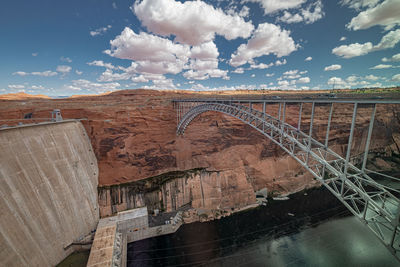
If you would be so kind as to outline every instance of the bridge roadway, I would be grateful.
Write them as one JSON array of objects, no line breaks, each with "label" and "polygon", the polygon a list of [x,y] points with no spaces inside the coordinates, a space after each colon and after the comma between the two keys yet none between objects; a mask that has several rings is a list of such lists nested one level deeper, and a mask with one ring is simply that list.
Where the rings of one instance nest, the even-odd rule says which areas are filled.
[{"label": "bridge roadway", "polygon": [[[249,125],[277,144],[297,161],[336,196],[344,205],[370,229],[398,260],[400,260],[400,199],[398,198],[400,191],[376,182],[369,174],[379,175],[379,173],[367,169],[366,165],[376,112],[377,105],[400,104],[400,100],[376,99],[310,99],[185,99],[173,100],[174,106],[177,112],[177,134],[182,136],[192,120],[202,113],[210,111],[217,111],[234,117]],[[329,148],[329,137],[334,106],[344,103],[353,105],[353,110],[346,154],[344,158]],[[351,163],[351,150],[357,114],[357,110],[361,105],[370,107],[371,115],[361,169]],[[312,137],[316,105],[325,105],[329,110],[325,140],[323,144]],[[296,127],[285,122],[287,104],[297,104],[299,108],[298,123]],[[302,131],[301,118],[304,112],[303,107],[308,102],[311,107],[310,122],[308,126],[308,133]],[[280,105],[277,117],[268,114],[269,105]],[[399,183],[400,179],[382,174],[385,178],[390,178]],[[262,106],[262,110],[256,110],[255,105]]]}]

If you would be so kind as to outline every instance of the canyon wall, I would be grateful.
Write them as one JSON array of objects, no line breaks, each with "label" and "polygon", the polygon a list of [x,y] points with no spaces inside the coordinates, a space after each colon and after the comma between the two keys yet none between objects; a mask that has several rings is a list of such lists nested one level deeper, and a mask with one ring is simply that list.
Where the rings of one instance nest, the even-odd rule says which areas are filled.
[{"label": "canyon wall", "polygon": [[54,266],[72,252],[71,243],[80,239],[91,233],[96,228],[99,217],[99,209],[97,199],[98,171],[97,161],[85,129],[80,122],[73,121],[58,123],[53,123],[4,129],[0,131],[0,266]]},{"label": "canyon wall", "polygon": [[107,216],[123,210],[147,206],[150,213],[156,209],[166,212],[190,208],[206,210],[222,213],[228,213],[256,203],[256,197],[255,190],[267,187],[271,196],[276,196],[283,193],[296,192],[316,184],[297,162],[289,156],[284,156],[269,161],[260,159],[264,151],[262,146],[248,146],[247,149],[231,148],[231,159],[241,163],[241,157],[250,161],[260,161],[259,166],[249,167],[242,166],[231,169],[221,169],[217,171],[210,171],[205,168],[182,171],[174,171],[134,182],[108,186],[99,187],[99,203],[101,216]]},{"label": "canyon wall", "polygon": [[[255,202],[254,192],[266,187],[271,194],[284,195],[315,185],[313,178],[308,172],[270,140],[249,126],[230,116],[215,112],[206,112],[197,117],[186,130],[184,136],[176,136],[176,114],[171,100],[175,98],[207,97],[200,93],[175,92],[148,90],[126,90],[104,95],[51,100],[38,99],[3,102],[0,106],[0,118],[23,118],[25,113],[33,113],[33,117],[44,118],[55,108],[61,109],[63,118],[88,118],[83,123],[91,140],[99,166],[99,200],[102,217],[127,208],[136,207],[145,204],[167,210],[177,208],[190,202],[197,207],[215,209],[223,209],[230,205],[234,208],[239,208]],[[398,105],[380,105],[377,110],[371,150],[385,155],[385,163],[377,163],[376,167],[389,165],[393,167],[399,165],[389,160],[398,156],[399,138],[400,110]],[[345,157],[353,108],[352,104],[335,104],[329,141],[329,147]],[[367,105],[359,105],[357,120],[352,147],[352,156],[357,158],[363,152],[367,135],[370,116],[372,109]],[[326,130],[329,107],[317,105],[314,121],[313,138],[323,142]],[[286,106],[286,122],[297,126],[299,104]],[[308,133],[311,114],[311,104],[304,104],[300,129]],[[149,185],[145,194],[141,193],[134,183],[139,181],[146,181]],[[278,104],[271,104],[266,107],[269,114],[277,116]],[[174,172],[194,172],[184,178],[179,174],[173,178]],[[166,180],[156,178],[165,175],[170,177]],[[252,107],[261,110],[261,104]],[[203,185],[203,192],[200,191],[201,180]],[[194,170],[204,170],[196,174]],[[172,189],[168,187],[176,182]],[[214,199],[207,202],[207,198]],[[208,186],[204,186],[206,180]]]}]

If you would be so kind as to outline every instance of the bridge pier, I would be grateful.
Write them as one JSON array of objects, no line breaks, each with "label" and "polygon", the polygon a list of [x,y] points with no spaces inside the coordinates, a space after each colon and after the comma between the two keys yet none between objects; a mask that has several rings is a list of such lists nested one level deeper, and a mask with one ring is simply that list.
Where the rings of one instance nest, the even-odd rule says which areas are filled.
[{"label": "bridge pier", "polygon": [[374,104],[373,110],[371,114],[370,122],[369,126],[368,135],[365,148],[364,156],[362,166],[361,172],[365,173],[365,171],[367,160],[368,155],[369,151],[370,141],[372,136],[372,132],[375,118],[376,110],[376,104]]}]

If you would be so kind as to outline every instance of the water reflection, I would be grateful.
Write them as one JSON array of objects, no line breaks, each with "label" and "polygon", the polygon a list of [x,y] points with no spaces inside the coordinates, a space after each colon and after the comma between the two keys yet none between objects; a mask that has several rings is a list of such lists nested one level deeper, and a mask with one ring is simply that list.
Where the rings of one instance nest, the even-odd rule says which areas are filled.
[{"label": "water reflection", "polygon": [[269,203],[266,207],[251,210],[222,219],[205,223],[196,223],[184,225],[173,235],[163,236],[129,244],[128,249],[128,266],[280,266],[400,266],[398,262],[365,225],[350,215],[340,202],[326,190],[322,188],[317,190],[310,190],[306,195],[299,193],[293,196],[287,201],[277,201]]}]

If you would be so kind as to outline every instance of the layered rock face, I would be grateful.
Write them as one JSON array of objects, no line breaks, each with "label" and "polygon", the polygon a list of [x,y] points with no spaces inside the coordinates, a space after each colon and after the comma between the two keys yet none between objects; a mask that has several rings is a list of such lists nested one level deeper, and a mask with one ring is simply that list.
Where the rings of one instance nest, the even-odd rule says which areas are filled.
[{"label": "layered rock face", "polygon": [[[249,126],[236,119],[224,114],[213,112],[204,113],[195,119],[187,129],[184,136],[176,136],[176,114],[171,100],[175,98],[205,97],[197,94],[152,91],[146,90],[131,90],[118,92],[102,96],[52,100],[16,101],[0,109],[0,118],[14,117],[21,118],[26,113],[33,112],[34,116],[40,117],[47,116],[53,108],[60,108],[64,118],[87,118],[83,123],[90,137],[99,165],[99,200],[102,216],[109,215],[119,210],[140,206],[144,204],[167,211],[177,209],[190,203],[193,207],[211,209],[241,208],[255,203],[255,191],[266,187],[271,194],[288,194],[316,184],[311,175],[294,160],[269,140]],[[397,154],[399,145],[399,106],[382,106],[378,107],[371,149],[385,153],[389,158]],[[330,147],[344,156],[346,151],[353,106],[348,104],[339,104],[335,107],[329,140]],[[370,106],[360,106],[357,114],[357,124],[352,147],[352,155],[356,156],[363,152],[365,143],[371,110]],[[317,106],[314,122],[313,137],[321,141],[325,138],[327,119],[329,111],[328,106]],[[287,105],[286,110],[286,122],[297,126],[299,105]],[[308,133],[310,118],[311,104],[303,106],[302,123],[302,130]],[[267,112],[277,117],[278,105],[267,105]],[[142,181],[146,186],[145,192],[131,182]],[[156,177],[168,174],[167,180]],[[177,171],[186,173],[185,175],[179,174],[173,175]],[[261,106],[253,106],[261,110]],[[387,163],[391,166],[395,163]]]}]

